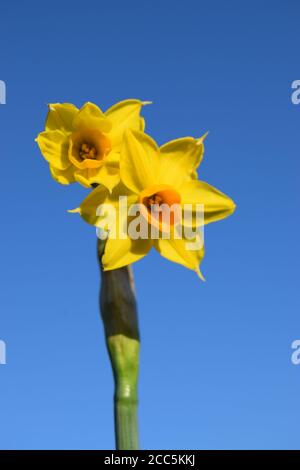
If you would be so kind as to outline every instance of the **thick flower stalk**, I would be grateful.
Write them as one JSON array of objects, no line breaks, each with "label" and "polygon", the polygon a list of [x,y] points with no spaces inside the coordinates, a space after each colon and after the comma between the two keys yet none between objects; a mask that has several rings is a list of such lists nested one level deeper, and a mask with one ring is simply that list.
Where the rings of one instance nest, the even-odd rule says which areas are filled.
[{"label": "thick flower stalk", "polygon": [[100,305],[105,332],[106,342],[112,366],[115,384],[114,403],[116,448],[120,450],[135,450],[139,448],[137,411],[138,403],[138,380],[140,343],[133,276],[130,267],[104,272],[102,268],[102,258],[104,245],[102,241],[98,240],[98,255],[102,276],[100,296]]}]

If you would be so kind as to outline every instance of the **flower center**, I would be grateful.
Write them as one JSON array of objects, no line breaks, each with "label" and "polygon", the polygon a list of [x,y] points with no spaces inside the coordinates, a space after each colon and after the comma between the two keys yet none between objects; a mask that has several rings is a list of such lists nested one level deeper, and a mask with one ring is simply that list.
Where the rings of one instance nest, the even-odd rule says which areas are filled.
[{"label": "flower center", "polygon": [[70,137],[69,156],[70,161],[78,168],[82,169],[91,168],[98,168],[103,165],[103,160],[110,151],[111,149],[111,143],[108,137],[98,130],[96,129],[85,129],[74,132]]},{"label": "flower center", "polygon": [[97,157],[97,151],[96,147],[92,144],[88,143],[82,143],[80,148],[79,151],[79,155],[82,160],[84,160],[87,158],[93,159]]},{"label": "flower center", "polygon": [[143,200],[144,205],[147,207],[148,211],[152,211],[150,210],[155,206],[159,205],[159,206],[163,203],[163,199],[162,195],[158,194],[154,194],[149,197],[145,197]]},{"label": "flower center", "polygon": [[181,200],[181,196],[176,190],[169,186],[165,185],[158,185],[145,189],[140,195],[139,200],[141,204],[141,210],[144,216],[147,217],[148,222],[161,230],[165,227],[170,227],[177,223],[181,218],[181,208],[180,204]]}]

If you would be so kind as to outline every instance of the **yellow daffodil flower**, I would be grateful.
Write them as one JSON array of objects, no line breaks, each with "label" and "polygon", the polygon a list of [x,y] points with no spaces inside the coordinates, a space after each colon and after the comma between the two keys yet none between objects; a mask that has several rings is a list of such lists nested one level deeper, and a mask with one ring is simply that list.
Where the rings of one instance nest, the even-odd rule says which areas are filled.
[{"label": "yellow daffodil flower", "polygon": [[93,184],[106,184],[110,191],[120,181],[119,170],[119,157],[124,133],[127,129],[144,131],[144,120],[140,115],[141,107],[148,103],[132,99],[119,102],[110,108],[104,113],[94,104],[88,102],[80,109],[69,103],[59,104],[50,104],[45,127],[45,131],[40,133],[36,140],[44,157],[48,161],[52,177],[58,182],[64,185],[79,181],[84,187],[89,187]]},{"label": "yellow daffodil flower", "polygon": [[[155,206],[174,207],[178,205],[183,208],[186,204],[193,207],[197,204],[202,204],[204,208],[204,224],[212,222],[226,217],[234,211],[235,205],[231,199],[210,185],[196,179],[196,170],[200,163],[204,152],[204,137],[197,139],[189,137],[172,141],[159,148],[155,142],[146,134],[136,131],[129,131],[125,134],[120,161],[120,170],[121,182],[110,194],[104,187],[99,187],[92,191],[77,210],[85,221],[96,226],[102,225],[97,208],[104,204],[112,206],[118,215],[121,209],[120,196],[128,198],[128,205],[139,204],[141,214],[150,228],[154,226],[162,236],[154,239],[149,236],[142,238],[132,238],[126,233],[121,236],[108,236],[102,261],[104,270],[112,270],[133,263],[146,255],[153,246],[162,256],[195,271],[201,276],[199,265],[204,255],[203,243],[196,249],[189,249],[187,244],[191,239],[187,239],[184,235],[180,238],[176,237],[175,227],[186,222],[179,217],[175,210],[169,219],[169,236],[164,238],[165,229],[160,212],[157,218],[151,209]],[[196,220],[192,219],[192,225],[196,225]],[[127,224],[132,218],[128,215]],[[195,241],[199,234],[195,234]],[[115,220],[120,220],[119,215]]]}]

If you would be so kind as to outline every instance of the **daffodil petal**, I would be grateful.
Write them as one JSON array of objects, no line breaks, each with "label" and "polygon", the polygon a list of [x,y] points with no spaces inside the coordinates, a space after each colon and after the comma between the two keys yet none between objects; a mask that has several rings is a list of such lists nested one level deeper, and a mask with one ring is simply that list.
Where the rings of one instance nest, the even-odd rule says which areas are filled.
[{"label": "daffodil petal", "polygon": [[145,128],[145,119],[141,117],[140,120],[139,130],[142,132],[144,132]]},{"label": "daffodil petal", "polygon": [[60,130],[68,133],[72,132],[73,128],[72,124],[75,116],[78,112],[78,108],[72,104],[68,103],[55,103],[48,105],[48,114],[46,119],[45,130],[48,131]]},{"label": "daffodil petal", "polygon": [[111,270],[120,268],[133,263],[139,260],[148,254],[152,246],[151,240],[137,239],[139,240],[133,240],[128,237],[124,239],[113,239],[109,238],[106,243],[105,248],[104,254],[102,258],[102,262],[104,270]]},{"label": "daffodil petal", "polygon": [[41,132],[38,136],[36,140],[42,154],[47,161],[55,168],[59,170],[64,170],[68,168],[71,164],[69,160],[68,155],[69,140],[66,134],[61,131],[57,130],[55,131],[47,131]]},{"label": "daffodil petal", "polygon": [[120,171],[121,179],[127,187],[135,193],[139,193],[144,189],[150,186],[157,184],[159,175],[160,162],[159,159],[159,150],[155,141],[148,136],[148,135],[138,131],[126,131],[120,157]]},{"label": "daffodil petal", "polygon": [[75,173],[75,177],[76,181],[83,185],[85,187],[89,187],[93,184],[103,185],[111,192],[116,185],[120,182],[120,177],[118,168],[112,167],[108,165],[104,165],[100,168],[93,169],[77,170]]},{"label": "daffodil petal", "polygon": [[94,183],[100,184],[104,186],[111,192],[113,188],[117,186],[120,181],[120,174],[119,169],[113,166],[107,165],[109,164],[104,164],[92,180],[93,184]]},{"label": "daffodil petal", "polygon": [[119,152],[111,151],[105,158],[105,164],[119,168],[120,157],[120,153]]},{"label": "daffodil petal", "polygon": [[83,186],[87,188],[89,188],[91,187],[91,183],[89,177],[90,171],[94,170],[98,170],[96,169],[90,169],[92,170],[86,169],[80,170],[76,169],[75,173],[74,171],[74,176],[75,180]]},{"label": "daffodil petal", "polygon": [[140,116],[140,112],[143,105],[146,104],[139,100],[129,99],[130,100],[125,100],[118,103],[113,106],[106,111],[105,114],[109,119],[112,123],[112,129],[109,135],[113,146],[116,149],[120,148],[122,143],[124,132],[128,129],[140,131],[144,131],[144,121]]},{"label": "daffodil petal", "polygon": [[100,109],[99,107],[92,103],[88,102],[83,105],[83,106],[74,117],[73,124],[74,129],[83,128],[99,129],[102,132],[108,132],[111,130],[112,124],[111,122]]},{"label": "daffodil petal", "polygon": [[74,168],[75,167],[71,166],[65,170],[59,170],[49,165],[51,175],[55,181],[56,180],[59,183],[63,185],[68,185],[71,183],[75,182],[76,180],[74,176]]},{"label": "daffodil petal", "polygon": [[196,240],[187,240],[183,238],[179,239],[172,238],[168,239],[160,239],[156,240],[154,245],[157,250],[162,256],[171,261],[182,265],[189,269],[194,271],[202,278],[199,266],[204,256],[204,249],[203,245],[200,240],[196,239],[200,243],[201,248],[191,250],[189,246],[195,242]]},{"label": "daffodil petal", "polygon": [[120,211],[119,197],[127,197],[128,207],[137,201],[137,196],[132,194],[121,182],[116,189],[114,189],[111,194],[109,192],[107,188],[101,185],[100,185],[91,192],[89,194],[80,205],[80,213],[83,219],[89,224],[97,226],[99,218],[97,214],[97,210],[100,205],[105,204],[109,204],[113,206],[115,210],[118,218],[119,209]]},{"label": "daffodil petal", "polygon": [[195,178],[195,170],[199,165],[203,157],[204,150],[203,139],[195,139],[191,137],[187,137],[168,142],[160,148],[161,156],[160,183],[168,184],[179,188],[183,182],[192,178]]},{"label": "daffodil petal", "polygon": [[98,186],[88,194],[88,195],[83,201],[80,206],[79,211],[82,218],[88,223],[92,225],[96,225],[98,217],[97,214],[97,209],[99,205],[107,203],[106,202],[108,191],[104,186]]},{"label": "daffodil petal", "polygon": [[75,177],[76,181],[86,187],[90,187],[93,184],[101,184],[105,186],[111,192],[116,185],[120,182],[119,161],[119,154],[113,153],[107,155],[102,163],[101,167],[97,168],[79,169],[75,172]]},{"label": "daffodil petal", "polygon": [[236,207],[232,199],[212,186],[202,181],[197,181],[189,181],[183,184],[180,189],[181,200],[181,204],[192,204],[195,208],[197,204],[202,204],[204,207],[204,221],[206,224],[212,222],[225,218],[233,213]]}]

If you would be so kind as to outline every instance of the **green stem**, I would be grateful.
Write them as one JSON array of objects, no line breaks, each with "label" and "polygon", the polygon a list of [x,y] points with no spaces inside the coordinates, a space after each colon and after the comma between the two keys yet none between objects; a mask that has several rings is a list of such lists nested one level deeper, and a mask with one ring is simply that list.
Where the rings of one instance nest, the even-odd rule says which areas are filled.
[{"label": "green stem", "polygon": [[[106,342],[113,371],[115,385],[114,402],[116,445],[117,450],[135,450],[139,449],[138,438],[138,421],[137,417],[138,397],[137,391],[139,367],[139,357],[140,343],[134,286],[132,272],[130,266],[110,271],[101,271],[102,283],[101,281],[100,302],[101,311],[105,332]],[[104,247],[102,242],[98,240],[98,254],[100,265]]]}]

